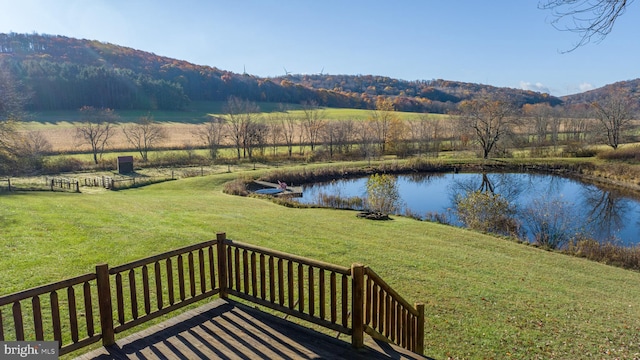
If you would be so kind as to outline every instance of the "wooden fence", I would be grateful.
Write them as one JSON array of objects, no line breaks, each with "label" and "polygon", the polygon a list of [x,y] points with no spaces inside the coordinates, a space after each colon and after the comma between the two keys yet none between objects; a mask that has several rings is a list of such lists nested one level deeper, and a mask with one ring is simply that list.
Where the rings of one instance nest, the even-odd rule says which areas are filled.
[{"label": "wooden fence", "polygon": [[110,188],[113,181],[113,178],[108,176],[95,176],[97,177],[89,178],[84,178],[84,186],[89,187],[101,187],[109,189]]},{"label": "wooden fence", "polygon": [[52,178],[46,177],[45,182],[51,191],[61,190],[70,191],[80,192],[79,187],[79,181],[76,179],[56,178]]},{"label": "wooden fence", "polygon": [[7,184],[7,189],[8,191],[12,191],[11,182],[10,178],[6,178],[8,179],[0,179],[0,182],[6,182]]},{"label": "wooden fence", "polygon": [[104,346],[114,344],[116,334],[195,302],[217,295],[225,298],[232,295],[351,336],[353,347],[364,347],[364,332],[420,354],[424,352],[424,305],[411,306],[369,268],[359,264],[347,268],[243,243],[227,240],[223,232],[214,240],[186,247],[111,268],[106,264],[97,265],[95,272],[59,282],[0,297],[0,341],[49,340],[58,341],[61,355],[102,340]]}]

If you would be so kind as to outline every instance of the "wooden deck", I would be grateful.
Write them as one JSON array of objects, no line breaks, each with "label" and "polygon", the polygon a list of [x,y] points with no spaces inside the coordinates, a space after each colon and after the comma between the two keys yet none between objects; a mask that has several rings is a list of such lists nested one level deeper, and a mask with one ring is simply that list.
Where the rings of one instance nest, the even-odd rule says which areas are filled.
[{"label": "wooden deck", "polygon": [[222,299],[216,299],[208,304],[180,315],[150,328],[118,340],[115,345],[107,348],[103,347],[78,357],[77,359],[270,359],[424,359],[426,358],[390,344],[367,337],[364,348],[356,349],[351,346],[346,335],[342,335],[344,341],[233,301]]}]

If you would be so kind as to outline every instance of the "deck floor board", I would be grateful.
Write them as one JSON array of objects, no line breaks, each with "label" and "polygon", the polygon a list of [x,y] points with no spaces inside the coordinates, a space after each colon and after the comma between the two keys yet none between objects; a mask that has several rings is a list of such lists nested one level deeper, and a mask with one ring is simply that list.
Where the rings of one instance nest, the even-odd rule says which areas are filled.
[{"label": "deck floor board", "polygon": [[426,359],[421,356],[391,345],[366,337],[365,348],[355,350],[350,343],[327,335],[230,300],[216,299],[206,305],[179,315],[164,322],[121,339],[113,347],[103,347],[77,357],[78,360],[96,359],[100,360],[111,359],[238,359],[243,360],[266,359],[373,359]]}]

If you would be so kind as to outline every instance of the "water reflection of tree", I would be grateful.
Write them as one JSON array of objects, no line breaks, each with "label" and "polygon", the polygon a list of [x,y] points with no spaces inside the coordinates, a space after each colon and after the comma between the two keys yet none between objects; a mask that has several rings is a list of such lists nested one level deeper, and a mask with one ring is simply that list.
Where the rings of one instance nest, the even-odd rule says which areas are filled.
[{"label": "water reflection of tree", "polygon": [[589,225],[595,234],[598,234],[599,238],[604,239],[614,239],[618,231],[622,228],[625,221],[625,214],[630,210],[630,202],[620,194],[610,190],[601,189],[594,186],[585,186],[583,189],[583,201],[586,210],[587,208],[586,217]]},{"label": "water reflection of tree", "polygon": [[494,194],[499,194],[513,204],[520,195],[524,189],[522,182],[511,174],[498,174],[500,173],[488,174],[486,172],[481,174],[480,180],[476,177],[457,180],[457,179],[452,182],[450,195],[453,200],[457,199],[459,196],[477,191],[484,192],[488,192]]}]

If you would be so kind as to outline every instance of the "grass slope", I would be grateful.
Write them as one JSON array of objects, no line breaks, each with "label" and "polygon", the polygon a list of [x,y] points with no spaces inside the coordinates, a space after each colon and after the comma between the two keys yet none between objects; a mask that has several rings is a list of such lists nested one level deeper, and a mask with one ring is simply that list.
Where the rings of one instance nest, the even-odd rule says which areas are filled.
[{"label": "grass slope", "polygon": [[369,265],[410,302],[426,302],[426,354],[438,358],[613,358],[630,358],[639,356],[640,324],[640,274],[452,227],[402,218],[384,222],[374,222],[356,218],[354,212],[325,209],[290,209],[259,199],[232,196],[221,193],[222,184],[238,175],[225,174],[199,178],[193,178],[124,191],[88,194],[36,193],[1,195],[0,203],[0,295],[92,271],[95,264],[103,262],[116,265],[181,246],[214,238],[216,232],[225,231],[230,238],[346,266],[358,262]]}]

